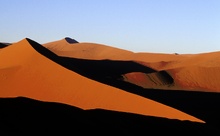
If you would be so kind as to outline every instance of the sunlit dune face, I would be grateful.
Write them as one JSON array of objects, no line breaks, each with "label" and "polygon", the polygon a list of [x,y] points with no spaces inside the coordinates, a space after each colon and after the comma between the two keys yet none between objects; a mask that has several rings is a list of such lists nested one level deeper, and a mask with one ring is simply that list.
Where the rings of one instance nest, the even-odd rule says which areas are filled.
[{"label": "sunlit dune face", "polygon": [[139,114],[160,117],[168,118],[170,119],[187,120],[199,122],[204,122],[204,121],[173,108],[149,99],[127,92],[123,90],[106,85],[82,76],[61,66],[37,52],[30,44],[27,39],[21,41],[12,45],[11,45],[0,52],[0,82],[1,90],[0,97],[11,97],[22,96],[32,98],[39,100],[57,102],[63,103],[75,106],[84,109],[94,109],[98,108]]},{"label": "sunlit dune face", "polygon": [[183,89],[193,90],[195,91],[214,92],[220,92],[220,88],[219,86],[220,82],[219,67],[203,67],[189,66],[189,67],[173,69],[167,71],[175,78],[175,81],[176,85]]}]

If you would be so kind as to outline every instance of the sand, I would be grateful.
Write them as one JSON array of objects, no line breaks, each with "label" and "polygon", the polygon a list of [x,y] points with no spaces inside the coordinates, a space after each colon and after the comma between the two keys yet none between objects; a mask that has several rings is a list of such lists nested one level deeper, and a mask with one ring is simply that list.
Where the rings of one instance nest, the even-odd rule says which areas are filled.
[{"label": "sand", "polygon": [[[85,43],[81,42],[73,43],[68,43],[65,39],[61,39],[56,41],[42,44],[47,48],[58,55],[67,57],[88,59],[95,60],[123,60],[125,61],[130,60],[158,71],[165,71],[174,79],[174,83],[170,86],[165,85],[165,86],[149,83],[150,78],[152,74],[146,76],[146,73],[142,73],[142,79],[136,79],[141,74],[136,75],[135,73],[128,73],[124,75],[125,79],[124,80],[131,83],[136,84],[145,88],[156,88],[160,89],[181,90],[186,90],[208,92],[220,92],[219,68],[220,64],[220,52],[212,52],[196,54],[169,54],[161,53],[139,52],[136,53],[134,52],[110,46],[94,43]],[[145,83],[140,85],[140,82]],[[131,75],[135,76],[134,79]]]},{"label": "sand", "polygon": [[[56,102],[62,103],[78,107],[82,109],[106,109],[115,111],[119,111],[152,116],[168,118],[170,119],[187,120],[198,122],[204,122],[204,121],[176,109],[155,101],[125,91],[90,79],[82,76],[54,62],[36,51],[33,47],[33,43],[37,46],[43,46],[27,38],[22,40],[7,47],[2,49],[0,53],[0,82],[1,90],[0,97],[4,98],[21,96],[43,101]],[[108,48],[101,45],[85,43],[72,43],[73,46],[77,46],[86,45],[81,47],[80,46],[81,52],[77,55],[81,55],[86,58],[91,55],[96,52],[102,52],[97,54],[99,59],[104,57],[101,55],[114,51],[114,54],[109,54],[112,58],[121,56],[121,53],[128,54],[127,58],[132,52],[121,50],[115,48],[105,49]],[[70,52],[72,55],[73,49],[71,45],[63,40],[61,40],[62,48],[54,45],[53,49],[59,49],[59,52]],[[91,51],[93,46],[95,48],[91,54],[88,53],[83,53],[83,50],[90,48]],[[49,46],[45,45],[44,46],[52,50]],[[105,51],[101,50],[106,49]],[[88,56],[84,56],[88,54]]]}]

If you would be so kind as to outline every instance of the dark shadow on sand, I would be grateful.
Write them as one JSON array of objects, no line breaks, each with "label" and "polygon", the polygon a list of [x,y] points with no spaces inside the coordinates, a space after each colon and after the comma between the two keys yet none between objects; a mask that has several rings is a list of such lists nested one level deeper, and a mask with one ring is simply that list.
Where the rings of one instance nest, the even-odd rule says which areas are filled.
[{"label": "dark shadow on sand", "polygon": [[202,123],[198,123],[187,121],[182,121],[171,119],[162,118],[149,116],[144,116],[135,114],[113,111],[97,109],[95,110],[83,110],[76,107],[64,104],[52,102],[44,102],[28,98],[20,97],[14,98],[0,98],[0,130],[1,134],[14,136],[35,135],[103,135],[158,135],[162,134],[165,135],[169,134],[174,135],[193,135],[191,134],[208,136],[213,135],[219,135],[220,131],[216,129],[211,128],[207,125]]},{"label": "dark shadow on sand", "polygon": [[[91,79],[119,88],[132,93],[148,98],[178,109],[191,115],[203,120],[208,124],[214,127],[218,127],[220,130],[220,109],[219,111],[220,103],[220,93],[196,92],[184,90],[183,91],[177,90],[169,90],[149,89],[145,89],[130,83],[120,80],[122,74],[133,72],[140,72],[147,73],[156,72],[153,69],[143,66],[132,61],[117,61],[103,60],[99,61],[95,60],[88,60],[72,58],[58,56],[52,52],[35,42],[29,39],[28,38],[29,43],[40,53],[46,57],[61,65],[66,68]],[[166,76],[167,82],[172,83],[173,81],[172,77],[168,75]]]},{"label": "dark shadow on sand", "polygon": [[8,44],[0,43],[0,49],[8,46]]},{"label": "dark shadow on sand", "polygon": [[65,39],[68,43],[72,44],[76,43],[80,43],[74,39],[68,38],[70,37],[65,37]]}]

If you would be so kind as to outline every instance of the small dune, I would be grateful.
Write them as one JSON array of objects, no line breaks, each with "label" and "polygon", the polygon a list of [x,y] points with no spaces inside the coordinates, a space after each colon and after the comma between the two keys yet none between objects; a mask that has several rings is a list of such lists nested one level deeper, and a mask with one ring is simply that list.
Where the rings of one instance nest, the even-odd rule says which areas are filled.
[{"label": "small dune", "polygon": [[142,87],[144,88],[157,89],[169,89],[174,85],[174,81],[172,77],[164,71],[160,71],[158,72],[148,73],[136,72],[128,73],[123,75],[123,80]]}]

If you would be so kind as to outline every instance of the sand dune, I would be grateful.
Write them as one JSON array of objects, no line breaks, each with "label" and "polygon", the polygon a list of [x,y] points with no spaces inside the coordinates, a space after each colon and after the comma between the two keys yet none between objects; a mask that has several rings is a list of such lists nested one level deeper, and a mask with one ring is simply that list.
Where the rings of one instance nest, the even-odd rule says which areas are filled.
[{"label": "sand dune", "polygon": [[143,62],[146,64],[144,65],[149,65],[153,67],[158,70],[164,70],[168,69],[189,66],[187,65],[207,66],[211,67],[212,66],[218,66],[220,65],[219,60],[220,62],[220,52],[214,52],[195,54],[171,54],[159,53],[141,52],[137,52],[137,53],[130,51],[106,45],[94,43],[87,43],[81,42],[74,44],[68,43],[65,39],[65,38],[60,40],[43,44],[43,46],[44,46],[60,56],[89,59],[98,60],[103,59],[124,60],[131,60]]},{"label": "sand dune", "polygon": [[[219,117],[220,93],[220,51],[196,54],[168,54],[144,52],[137,53],[130,51],[106,45],[94,43],[79,42],[66,36],[64,39],[50,42],[42,45],[30,39],[26,38],[20,41],[10,44],[4,43],[0,43],[0,108],[0,116],[4,116],[4,119],[0,119],[0,131],[11,130],[27,133],[26,128],[36,132],[36,123],[43,122],[48,125],[42,124],[39,132],[44,133],[47,127],[52,133],[67,131],[71,133],[72,127],[65,125],[59,125],[59,123],[64,124],[64,120],[73,121],[78,131],[90,130],[96,134],[97,131],[94,131],[97,127],[107,131],[111,130],[112,134],[131,134],[136,134],[146,132],[163,131],[167,134],[174,134],[172,130],[184,131],[186,135],[192,134],[215,134],[219,135],[220,119]],[[28,118],[28,115],[41,117],[40,119]],[[60,131],[54,131],[54,128],[60,129]],[[31,110],[34,105],[35,110]],[[57,113],[53,114],[55,110]]]},{"label": "sand dune", "polygon": [[[174,80],[174,84],[168,88],[170,89],[200,91],[215,92],[220,92],[220,86],[219,88],[220,81],[218,78],[218,68],[220,65],[220,52],[214,52],[195,54],[172,54],[152,53],[144,52],[140,53],[136,53],[129,51],[105,45],[98,44],[94,43],[80,43],[70,44],[63,39],[58,41],[42,44],[44,46],[60,56],[97,60],[102,60],[106,59],[113,60],[128,60],[134,61],[140,64],[151,68],[158,71],[167,71]],[[151,84],[145,84],[141,86],[147,88],[152,88]],[[138,84],[134,82],[140,82],[138,81],[130,81],[128,79],[124,81],[136,84]],[[148,82],[147,77],[141,80],[147,80],[141,82]],[[154,86],[153,88],[162,88],[162,86]],[[209,73],[210,76],[204,75],[204,73]],[[164,90],[168,87],[164,86]],[[135,75],[134,73],[131,75]]]},{"label": "sand dune", "polygon": [[[214,53],[200,54],[196,54],[184,59],[182,59],[177,62],[158,62],[154,63],[144,62],[140,62],[140,64],[147,66],[153,69],[155,69],[159,71],[165,71],[174,79],[174,83],[173,86],[170,86],[169,89],[186,90],[200,91],[209,92],[220,92],[220,88],[219,84],[220,84],[219,76],[220,76],[218,71],[220,70],[219,67],[220,62],[219,58],[220,56],[220,52],[212,52]],[[150,88],[150,86],[144,85],[146,88]]]},{"label": "sand dune", "polygon": [[189,67],[179,68],[167,70],[175,79],[175,83],[177,88],[179,88],[197,91],[214,92],[220,92],[220,75],[219,70],[220,72],[220,67],[213,67],[187,66]]},{"label": "sand dune", "polygon": [[108,59],[117,60],[131,60],[143,62],[149,62],[153,63],[154,62],[158,62],[175,61],[188,56],[188,55],[165,54],[161,53],[150,53],[146,52],[140,53],[142,52],[137,53],[130,51],[118,48],[112,46],[95,43],[81,42],[80,42],[76,44],[71,44],[67,42],[66,42],[65,38],[60,40],[59,40],[42,44],[45,47],[49,49],[55,53],[60,56],[64,56],[68,57],[79,58],[89,59],[96,60]]},{"label": "sand dune", "polygon": [[[106,109],[115,111],[119,111],[133,113],[144,115],[148,115],[174,119],[195,121],[200,122],[204,122],[199,119],[173,108],[149,99],[106,85],[82,76],[61,66],[40,54],[32,46],[41,46],[41,45],[27,38],[7,47],[3,49],[0,53],[0,82],[1,90],[0,97],[13,97],[22,96],[39,100],[64,103],[75,106],[84,109]],[[74,43],[75,47],[79,43]]]},{"label": "sand dune", "polygon": [[120,56],[128,56],[134,53],[132,53],[132,52],[105,45],[94,43],[76,43],[72,44],[68,43],[65,39],[61,39],[61,40],[56,41],[43,44],[43,46],[49,49],[55,53],[60,56],[70,57],[77,58],[89,59],[96,60],[109,59],[120,60]]},{"label": "sand dune", "polygon": [[149,74],[143,73],[135,73],[137,72],[132,73],[128,73],[124,75],[123,76],[125,81],[138,85],[144,88],[166,89],[173,90],[183,90],[205,92],[220,92],[220,86],[219,88],[220,81],[219,77],[220,77],[219,73],[220,69],[219,67],[214,67],[190,66],[189,64],[189,66],[164,70],[162,71],[166,71],[173,79],[173,83],[171,84],[167,84],[163,82],[166,82],[170,80],[165,81],[164,77],[160,77],[162,76],[157,74],[161,72],[158,72]]}]

